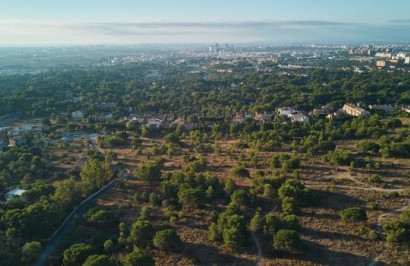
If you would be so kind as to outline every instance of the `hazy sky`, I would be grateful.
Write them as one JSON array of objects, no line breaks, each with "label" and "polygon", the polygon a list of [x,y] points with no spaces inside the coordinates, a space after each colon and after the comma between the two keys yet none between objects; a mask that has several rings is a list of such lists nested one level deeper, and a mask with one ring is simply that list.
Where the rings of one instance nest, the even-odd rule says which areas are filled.
[{"label": "hazy sky", "polygon": [[410,0],[234,0],[64,0],[0,0],[0,45],[59,44],[129,44],[133,43],[190,42],[359,42],[410,42]]}]

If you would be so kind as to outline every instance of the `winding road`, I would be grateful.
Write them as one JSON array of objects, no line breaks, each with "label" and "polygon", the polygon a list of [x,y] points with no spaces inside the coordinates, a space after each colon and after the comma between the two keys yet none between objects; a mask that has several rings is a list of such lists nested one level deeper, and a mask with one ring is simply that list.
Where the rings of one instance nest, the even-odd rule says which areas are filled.
[{"label": "winding road", "polygon": [[119,178],[116,178],[96,192],[83,201],[71,212],[60,226],[49,239],[45,247],[42,252],[37,259],[33,264],[33,266],[40,266],[45,265],[46,260],[52,255],[60,243],[63,235],[65,233],[73,227],[75,223],[75,217],[78,215],[82,215],[87,208],[88,205],[102,195],[111,188],[115,185]]}]

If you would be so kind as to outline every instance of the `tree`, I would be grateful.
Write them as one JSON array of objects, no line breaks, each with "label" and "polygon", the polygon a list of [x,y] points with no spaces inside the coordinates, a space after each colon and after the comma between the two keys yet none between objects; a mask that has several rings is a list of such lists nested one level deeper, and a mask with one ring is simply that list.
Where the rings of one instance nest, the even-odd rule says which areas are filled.
[{"label": "tree", "polygon": [[142,251],[137,247],[135,246],[132,252],[124,256],[121,261],[124,266],[154,266],[154,262],[153,258]]},{"label": "tree", "polygon": [[250,229],[254,232],[259,232],[261,230],[262,226],[262,220],[259,212],[256,212],[252,219],[251,218],[250,225]]},{"label": "tree", "polygon": [[299,219],[296,215],[292,214],[284,217],[284,222],[283,226],[287,229],[294,230],[298,231],[301,227],[299,220]]},{"label": "tree", "polygon": [[250,176],[250,171],[243,167],[236,167],[232,169],[231,172],[232,175],[240,178],[249,178]]},{"label": "tree", "polygon": [[23,251],[22,262],[24,263],[28,263],[33,261],[38,257],[41,252],[41,243],[37,241],[33,241],[31,242],[27,242],[23,247]]},{"label": "tree", "polygon": [[355,207],[351,207],[343,210],[340,214],[341,220],[344,221],[349,221],[354,222],[365,221],[367,220],[367,216],[365,210],[361,209],[363,208]]},{"label": "tree", "polygon": [[179,202],[184,208],[189,210],[198,208],[204,205],[205,203],[206,197],[204,192],[200,187],[194,188],[190,187],[187,185],[181,185],[178,192],[178,198]]},{"label": "tree", "polygon": [[80,265],[91,255],[93,251],[93,247],[91,245],[83,243],[79,243],[81,244],[74,244],[64,251],[63,256],[63,264],[67,266],[76,265]]},{"label": "tree", "polygon": [[138,178],[151,184],[155,182],[161,181],[160,180],[161,174],[161,170],[159,166],[158,165],[149,163],[150,164],[140,164],[136,170],[136,172],[135,172]]},{"label": "tree", "polygon": [[85,163],[80,174],[84,190],[88,193],[102,187],[112,179],[114,173],[110,169],[110,164],[108,161],[102,162],[96,159],[92,159]]},{"label": "tree", "polygon": [[136,246],[139,246],[143,247],[148,246],[152,240],[155,231],[151,223],[147,220],[138,220],[132,225],[130,233],[130,237],[132,241]]},{"label": "tree", "polygon": [[154,246],[158,248],[163,250],[174,251],[179,249],[182,243],[179,236],[176,232],[175,230],[170,229],[167,229],[159,231],[155,234],[153,241]]},{"label": "tree", "polygon": [[287,214],[294,214],[299,212],[299,207],[297,203],[294,198],[290,197],[284,197],[286,198],[282,199],[282,211],[286,213]]},{"label": "tree", "polygon": [[112,240],[110,239],[109,239],[105,241],[103,245],[104,249],[104,251],[108,253],[112,251],[114,246],[114,244]]},{"label": "tree", "polygon": [[216,223],[212,222],[208,229],[208,240],[212,241],[216,241],[220,240],[220,234],[218,230],[218,228],[216,224]]},{"label": "tree", "polygon": [[270,213],[266,215],[263,227],[264,232],[267,233],[274,233],[279,230],[279,229],[281,225],[281,221],[274,213]]},{"label": "tree", "polygon": [[240,206],[248,205],[250,203],[250,199],[248,194],[245,190],[241,189],[239,190],[235,190],[231,196],[231,202],[232,202]]},{"label": "tree", "polygon": [[286,251],[290,251],[298,247],[300,242],[300,237],[298,233],[296,231],[292,230],[284,229],[280,229],[274,236],[273,247],[278,250]]},{"label": "tree", "polygon": [[82,266],[111,266],[112,264],[110,261],[108,256],[106,255],[90,255],[83,264]]},{"label": "tree", "polygon": [[235,184],[233,180],[231,179],[229,179],[225,181],[224,187],[224,191],[227,196],[230,196],[233,192],[235,188]]}]

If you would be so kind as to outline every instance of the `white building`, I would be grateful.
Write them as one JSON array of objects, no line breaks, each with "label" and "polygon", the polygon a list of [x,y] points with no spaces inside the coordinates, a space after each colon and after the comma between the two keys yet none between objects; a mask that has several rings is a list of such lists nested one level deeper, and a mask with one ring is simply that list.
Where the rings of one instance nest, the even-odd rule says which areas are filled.
[{"label": "white building", "polygon": [[284,116],[291,118],[293,114],[295,114],[299,112],[295,109],[291,107],[281,107],[283,108],[278,108],[278,114]]},{"label": "white building", "polygon": [[7,201],[8,201],[14,198],[14,197],[23,195],[27,190],[19,189],[20,188],[16,188],[12,190],[7,193],[6,193],[5,197]]},{"label": "white building", "polygon": [[292,122],[296,122],[307,123],[309,122],[309,117],[302,113],[298,113],[293,115],[292,114],[291,120]]},{"label": "white building", "polygon": [[163,124],[163,120],[156,118],[153,118],[149,119],[146,125],[149,128],[160,128]]},{"label": "white building", "polygon": [[85,116],[85,112],[80,110],[77,111],[73,112],[72,111],[71,117],[72,115],[72,119],[76,120],[80,120],[84,118]]},{"label": "white building", "polygon": [[343,111],[347,113],[346,114],[353,116],[363,116],[371,114],[366,110],[358,106],[351,104],[348,103],[343,106]]}]

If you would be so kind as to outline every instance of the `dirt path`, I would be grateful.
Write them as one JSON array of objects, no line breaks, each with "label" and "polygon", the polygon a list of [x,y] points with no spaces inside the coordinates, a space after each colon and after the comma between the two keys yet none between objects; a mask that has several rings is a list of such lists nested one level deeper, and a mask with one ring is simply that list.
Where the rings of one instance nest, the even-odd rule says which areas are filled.
[{"label": "dirt path", "polygon": [[[262,261],[263,257],[262,250],[261,246],[260,241],[254,232],[251,231],[251,235],[253,240],[254,241],[257,248],[258,254],[258,258],[255,265],[260,266],[262,265]],[[276,202],[272,209],[267,213],[265,215],[261,217],[262,219],[266,217],[266,215],[277,210],[278,206],[278,202]]]},{"label": "dirt path", "polygon": [[[344,188],[360,190],[382,192],[388,193],[395,192],[403,192],[408,189],[400,188],[390,189],[370,186],[370,185],[362,181],[351,175],[350,171],[345,171],[340,173],[334,174],[327,173],[315,180],[322,179],[333,179],[336,177],[342,177],[352,181],[364,187],[355,186],[341,185],[331,185],[338,188]],[[377,230],[379,235],[383,235],[382,224],[383,219],[388,216],[401,214],[400,213],[410,207],[410,199],[408,199],[406,205],[400,208],[391,211],[380,214],[377,218]],[[379,254],[373,259],[369,266],[375,266],[383,255],[386,249],[385,242],[383,240],[383,247]],[[314,185],[311,186],[317,187],[330,186],[326,184],[320,185],[316,184]],[[305,181],[306,186],[310,186],[309,181]]]},{"label": "dirt path", "polygon": [[[381,235],[383,234],[382,229],[382,222],[383,218],[384,218],[391,215],[397,215],[404,211],[405,210],[410,207],[410,200],[409,198],[406,205],[398,209],[388,212],[380,214],[377,219],[377,229],[379,234]],[[385,243],[383,240],[383,246],[378,256],[377,256],[373,259],[372,263],[369,264],[369,266],[374,266],[378,263],[380,259],[383,255],[384,254],[386,249]]]}]

